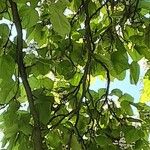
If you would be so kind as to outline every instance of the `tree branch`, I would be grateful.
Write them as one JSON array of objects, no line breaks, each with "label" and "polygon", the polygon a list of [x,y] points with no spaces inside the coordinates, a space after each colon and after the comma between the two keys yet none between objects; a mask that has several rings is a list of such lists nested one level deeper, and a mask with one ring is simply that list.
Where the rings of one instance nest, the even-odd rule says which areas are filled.
[{"label": "tree branch", "polygon": [[11,8],[14,24],[15,24],[17,32],[17,48],[16,52],[17,56],[18,69],[24,86],[27,96],[29,104],[31,114],[33,118],[34,124],[33,133],[34,149],[37,150],[44,150],[42,144],[42,138],[40,125],[39,116],[34,104],[34,101],[31,89],[29,83],[27,79],[27,75],[25,67],[23,60],[23,55],[22,51],[23,47],[23,42],[22,27],[20,18],[17,7],[17,4],[11,0],[9,0],[9,1]]},{"label": "tree branch", "polygon": [[110,0],[106,0],[94,13],[90,16],[90,20],[103,8],[109,1]]}]

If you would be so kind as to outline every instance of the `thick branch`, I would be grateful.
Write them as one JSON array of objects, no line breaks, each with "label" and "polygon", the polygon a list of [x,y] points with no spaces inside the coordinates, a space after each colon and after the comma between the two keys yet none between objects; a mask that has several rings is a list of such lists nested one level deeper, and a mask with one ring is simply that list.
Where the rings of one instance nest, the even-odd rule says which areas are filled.
[{"label": "thick branch", "polygon": [[31,114],[33,118],[34,124],[33,135],[34,149],[37,150],[43,150],[42,145],[42,139],[40,125],[39,116],[35,108],[34,101],[31,89],[28,81],[27,78],[26,70],[23,61],[23,51],[22,53],[23,46],[23,42],[22,27],[20,18],[17,7],[17,4],[11,0],[9,0],[9,2],[11,6],[12,14],[14,23],[16,27],[17,33],[17,51],[16,49],[17,59],[18,67],[21,78],[26,92],[29,104]]}]

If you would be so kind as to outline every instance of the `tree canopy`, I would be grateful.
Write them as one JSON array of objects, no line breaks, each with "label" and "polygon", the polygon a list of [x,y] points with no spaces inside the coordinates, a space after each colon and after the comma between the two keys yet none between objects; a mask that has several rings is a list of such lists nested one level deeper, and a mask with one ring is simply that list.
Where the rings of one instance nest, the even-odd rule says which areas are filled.
[{"label": "tree canopy", "polygon": [[[0,105],[2,113],[0,115],[0,126],[1,130],[4,134],[2,141],[2,147],[8,150],[110,150],[150,150],[149,138],[150,128],[150,107],[144,103],[150,101],[150,71],[148,70],[144,76],[144,86],[140,102],[135,104],[134,96],[123,92],[117,88],[110,90],[111,84],[115,79],[122,80],[126,79],[126,72],[129,71],[130,75],[130,82],[135,85],[139,82],[140,70],[139,61],[143,58],[150,62],[150,0],[0,0],[0,17],[1,21],[0,26]],[[98,90],[91,90],[90,87],[92,80],[97,77],[101,77],[106,83],[106,87]]]}]

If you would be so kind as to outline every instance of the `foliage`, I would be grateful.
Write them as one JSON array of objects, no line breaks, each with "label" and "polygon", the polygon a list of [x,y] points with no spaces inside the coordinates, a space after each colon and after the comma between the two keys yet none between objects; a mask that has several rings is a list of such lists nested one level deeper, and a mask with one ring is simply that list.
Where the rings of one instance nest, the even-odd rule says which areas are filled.
[{"label": "foliage", "polygon": [[[0,103],[2,112],[0,116],[0,122],[1,130],[4,134],[2,141],[2,147],[8,150],[49,150],[53,149],[58,150],[63,149],[82,150],[80,149],[91,150],[117,150],[121,149],[134,150],[150,150],[149,140],[150,120],[150,107],[143,103],[135,103],[133,96],[123,92],[117,88],[110,91],[111,82],[115,79],[122,80],[126,77],[126,71],[129,70],[130,74],[131,84],[137,84],[139,80],[140,70],[139,62],[143,57],[150,61],[150,13],[149,15],[150,3],[148,0],[0,0],[0,19],[4,22],[0,24]],[[144,89],[141,98],[142,102],[149,102],[150,94],[149,90],[150,84],[150,75],[148,70],[144,78]],[[100,76],[106,80],[106,87],[95,91],[90,89],[91,81],[96,76]],[[13,40],[11,37],[14,33],[15,26],[17,34]],[[26,34],[25,39],[22,32]]]}]

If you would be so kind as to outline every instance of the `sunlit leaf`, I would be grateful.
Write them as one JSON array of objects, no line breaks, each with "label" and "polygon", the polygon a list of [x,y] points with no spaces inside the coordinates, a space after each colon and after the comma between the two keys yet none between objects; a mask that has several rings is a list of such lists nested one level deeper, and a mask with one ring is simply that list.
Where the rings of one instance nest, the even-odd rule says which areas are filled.
[{"label": "sunlit leaf", "polygon": [[143,79],[144,89],[143,87],[141,98],[140,96],[140,101],[144,103],[147,102],[149,102],[150,100],[150,80],[148,78],[144,78],[146,79]]},{"label": "sunlit leaf", "polygon": [[116,51],[118,52],[114,52],[111,56],[111,60],[114,67],[115,71],[119,74],[125,70],[129,68],[128,59],[127,57],[120,52]]},{"label": "sunlit leaf", "polygon": [[59,9],[56,5],[52,5],[49,7],[50,15],[50,20],[52,24],[55,31],[59,34],[64,37],[66,34],[68,35],[70,31],[70,25],[67,19]]},{"label": "sunlit leaf", "polygon": [[136,84],[137,84],[137,83],[139,79],[140,71],[140,67],[138,63],[133,61],[130,65],[130,82]]},{"label": "sunlit leaf", "polygon": [[23,27],[28,28],[32,27],[33,26],[38,22],[39,16],[37,11],[33,8],[26,6],[25,6],[21,8],[19,14],[20,12],[20,15],[23,21],[22,20]]}]

